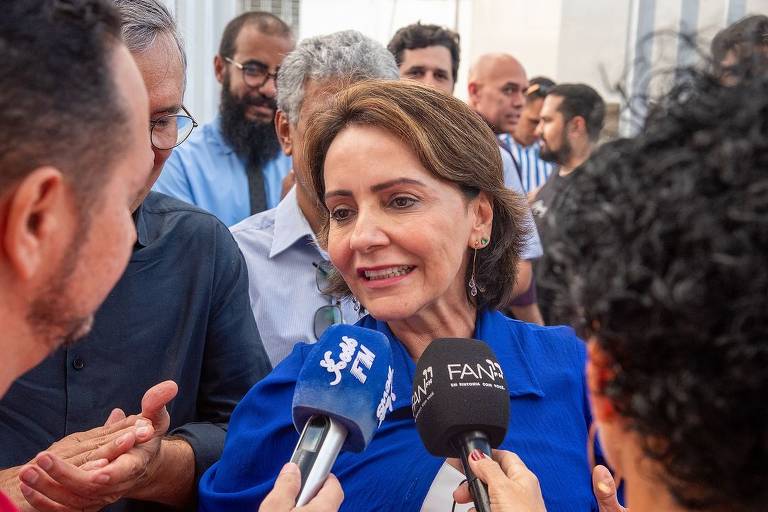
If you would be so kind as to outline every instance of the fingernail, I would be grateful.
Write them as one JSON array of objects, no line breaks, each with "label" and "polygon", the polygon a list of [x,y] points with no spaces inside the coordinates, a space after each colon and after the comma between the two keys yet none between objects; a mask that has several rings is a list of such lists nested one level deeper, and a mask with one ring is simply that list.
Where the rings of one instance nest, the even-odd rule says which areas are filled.
[{"label": "fingernail", "polygon": [[136,435],[140,437],[143,437],[148,435],[149,433],[149,428],[147,427],[141,427],[136,430]]},{"label": "fingernail", "polygon": [[136,427],[145,427],[149,426],[149,422],[145,420],[141,419],[139,420],[137,420],[135,424]]},{"label": "fingernail", "polygon": [[29,487],[23,483],[22,482],[19,486],[21,492],[25,497],[29,497],[33,494],[33,490]]},{"label": "fingernail", "polygon": [[612,493],[612,489],[610,485],[604,481],[599,481],[597,484],[597,488],[603,493],[607,494],[611,494]]},{"label": "fingernail", "polygon": [[43,456],[42,456],[37,459],[37,463],[42,469],[46,471],[50,470],[53,465],[53,461],[52,460],[49,456],[45,455]]},{"label": "fingernail", "polygon": [[281,476],[283,474],[296,474],[298,475],[300,473],[298,467],[295,463],[288,463],[283,466],[283,467],[280,472]]},{"label": "fingernail", "polygon": [[38,476],[37,472],[31,469],[28,469],[21,474],[21,479],[28,484],[32,485],[38,480]]},{"label": "fingernail", "polygon": [[105,484],[109,482],[110,478],[110,476],[105,474],[100,475],[96,476],[95,481],[100,484]]},{"label": "fingernail", "polygon": [[115,442],[116,446],[120,446],[127,442],[130,437],[130,434],[123,434],[115,440]]},{"label": "fingernail", "polygon": [[479,449],[474,449],[470,454],[470,458],[475,461],[479,461],[485,457],[485,454]]}]

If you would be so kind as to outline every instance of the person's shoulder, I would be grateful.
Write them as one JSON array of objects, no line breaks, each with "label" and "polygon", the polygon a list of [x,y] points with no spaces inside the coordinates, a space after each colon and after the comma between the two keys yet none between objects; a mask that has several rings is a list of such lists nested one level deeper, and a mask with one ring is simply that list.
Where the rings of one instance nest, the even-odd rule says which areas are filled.
[{"label": "person's shoulder", "polygon": [[235,237],[242,236],[246,236],[250,233],[273,232],[274,228],[276,212],[276,208],[272,208],[250,216],[234,225],[230,227],[230,230]]},{"label": "person's shoulder", "polygon": [[586,352],[585,343],[576,334],[572,327],[563,325],[557,326],[542,326],[504,317],[507,324],[523,343],[529,355],[539,356],[545,359],[571,360],[579,364],[584,360]]},{"label": "person's shoulder", "polygon": [[267,256],[271,249],[275,233],[275,207],[253,215],[230,227],[230,232],[240,247],[246,258],[255,254]]},{"label": "person's shoulder", "polygon": [[205,251],[226,252],[237,251],[237,245],[231,235],[227,226],[212,213],[180,200],[156,191],[151,191],[142,204],[142,214],[147,229],[148,243],[154,243],[161,242],[176,245],[186,245],[189,250],[205,249]]}]

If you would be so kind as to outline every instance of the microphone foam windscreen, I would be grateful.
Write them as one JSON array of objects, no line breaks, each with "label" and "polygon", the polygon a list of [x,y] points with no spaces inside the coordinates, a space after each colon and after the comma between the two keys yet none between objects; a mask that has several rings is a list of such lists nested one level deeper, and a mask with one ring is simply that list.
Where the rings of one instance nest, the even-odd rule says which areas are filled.
[{"label": "microphone foam windscreen", "polygon": [[509,416],[509,396],[502,370],[495,355],[487,344],[476,340],[459,338],[443,338],[434,340],[422,354],[416,367],[412,396],[412,409],[418,431],[424,445],[431,454],[441,457],[460,457],[458,446],[453,442],[458,434],[475,430],[483,432],[488,436],[492,448],[500,445],[506,434]]},{"label": "microphone foam windscreen", "polygon": [[300,433],[309,418],[314,415],[323,415],[339,420],[348,430],[348,435],[342,450],[357,452],[364,450],[387,412],[391,410],[395,397],[392,391],[392,381],[393,377],[391,348],[387,337],[380,332],[352,325],[340,324],[328,327],[308,355],[298,377],[293,398],[292,413],[295,427]]}]

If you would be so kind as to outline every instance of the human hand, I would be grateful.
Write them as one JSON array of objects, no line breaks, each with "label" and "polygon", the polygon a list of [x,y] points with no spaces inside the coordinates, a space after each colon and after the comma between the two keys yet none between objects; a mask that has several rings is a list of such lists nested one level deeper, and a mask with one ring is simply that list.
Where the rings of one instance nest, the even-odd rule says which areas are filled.
[{"label": "human hand", "polygon": [[592,475],[593,491],[598,503],[599,512],[629,512],[629,509],[621,506],[618,502],[616,484],[610,472],[605,466],[597,465],[593,470]]},{"label": "human hand", "polygon": [[317,494],[308,504],[297,508],[295,504],[301,485],[301,478],[298,466],[292,462],[284,465],[276,481],[273,489],[264,500],[259,508],[259,512],[334,512],[338,510],[344,498],[344,494],[338,481],[334,475],[330,474]]},{"label": "human hand", "polygon": [[[468,459],[471,470],[479,478],[488,485],[489,496],[492,512],[546,512],[537,477],[530,471],[516,454],[502,450],[493,450],[493,460],[480,451],[475,449]],[[454,491],[453,496],[456,502],[464,504],[473,501],[466,481]]]},{"label": "human hand", "polygon": [[127,422],[139,425],[134,432],[125,432],[119,438],[95,445],[79,459],[68,459],[56,450],[45,450],[22,469],[20,490],[28,503],[41,512],[73,509],[90,511],[100,509],[151,481],[162,437],[168,431],[170,420],[165,405],[176,396],[178,388],[172,381],[166,381],[149,389],[142,398],[142,415],[128,417],[119,409],[114,410],[103,428],[110,430]]}]

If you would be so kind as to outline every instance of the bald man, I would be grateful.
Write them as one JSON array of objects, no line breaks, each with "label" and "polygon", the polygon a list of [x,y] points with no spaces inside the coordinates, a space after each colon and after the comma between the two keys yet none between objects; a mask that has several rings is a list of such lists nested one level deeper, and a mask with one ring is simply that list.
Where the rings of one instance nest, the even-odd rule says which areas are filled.
[{"label": "bald man", "polygon": [[493,53],[480,56],[471,68],[468,83],[468,104],[486,120],[496,134],[513,132],[520,118],[524,103],[524,92],[528,85],[528,81],[525,70],[519,61],[510,55],[501,53]]}]

